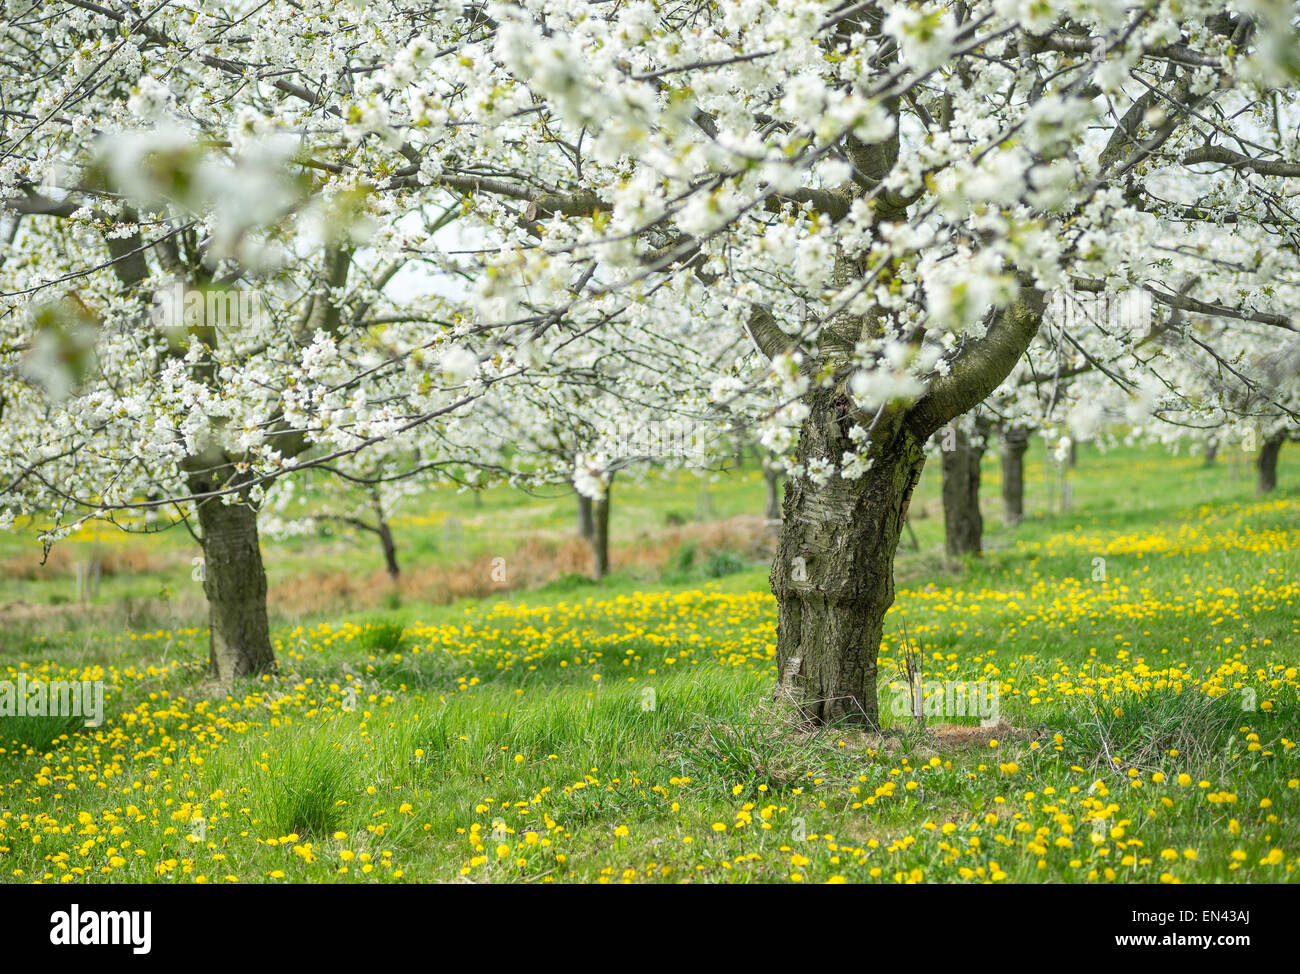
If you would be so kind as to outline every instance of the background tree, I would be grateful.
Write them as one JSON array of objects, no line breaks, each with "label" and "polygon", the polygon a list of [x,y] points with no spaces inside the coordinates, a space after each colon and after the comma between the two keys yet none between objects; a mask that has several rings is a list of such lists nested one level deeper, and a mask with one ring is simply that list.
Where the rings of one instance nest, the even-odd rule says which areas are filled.
[{"label": "background tree", "polygon": [[980,465],[986,449],[991,420],[976,410],[944,427],[936,434],[942,467],[942,495],[945,525],[945,549],[950,556],[959,557],[966,554],[978,555],[982,552],[983,524],[979,501]]}]

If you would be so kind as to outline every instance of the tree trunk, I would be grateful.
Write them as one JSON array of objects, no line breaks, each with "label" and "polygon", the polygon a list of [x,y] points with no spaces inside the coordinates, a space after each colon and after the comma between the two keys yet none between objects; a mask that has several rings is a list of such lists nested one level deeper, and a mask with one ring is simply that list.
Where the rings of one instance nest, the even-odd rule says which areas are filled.
[{"label": "tree trunk", "polygon": [[766,502],[765,517],[770,522],[781,521],[780,482],[780,472],[763,463],[762,469],[766,487]]},{"label": "tree trunk", "polygon": [[1217,440],[1212,439],[1207,441],[1204,456],[1204,466],[1209,467],[1214,466],[1217,461],[1218,449],[1219,445]]},{"label": "tree trunk", "polygon": [[979,504],[980,464],[984,449],[974,445],[966,432],[954,429],[953,448],[941,450],[943,479],[942,492],[944,510],[946,551],[953,556],[981,553],[983,524]]},{"label": "tree trunk", "polygon": [[210,676],[227,686],[237,677],[254,675],[274,670],[276,664],[270,639],[267,612],[267,584],[260,550],[256,511],[243,503],[224,505],[219,498],[210,498],[197,505],[204,553],[203,586],[209,605],[210,631]]},{"label": "tree trunk", "polygon": [[380,540],[384,557],[386,569],[390,577],[395,584],[400,580],[400,568],[397,558],[394,538],[378,490],[373,490],[372,495],[372,506],[375,513],[375,530]]},{"label": "tree trunk", "polygon": [[1276,488],[1277,480],[1277,463],[1280,450],[1285,438],[1285,434],[1277,433],[1265,440],[1259,451],[1257,458],[1257,468],[1258,476],[1257,489],[1261,494],[1270,492]]},{"label": "tree trunk", "polygon": [[593,503],[591,498],[579,493],[577,497],[578,511],[578,529],[580,537],[588,541],[593,541],[595,528],[593,517]]},{"label": "tree trunk", "polygon": [[1023,497],[1024,493],[1024,458],[1028,445],[1028,433],[1025,428],[1016,426],[1005,432],[1001,458],[1002,474],[1002,495],[1004,506],[1004,520],[1009,525],[1015,525],[1023,521],[1024,511]]},{"label": "tree trunk", "polygon": [[383,551],[387,572],[394,583],[398,583],[400,576],[400,566],[397,559],[394,539],[388,521],[381,515],[378,524],[378,531]]},{"label": "tree trunk", "polygon": [[[823,723],[838,719],[878,726],[877,661],[887,611],[894,601],[893,564],[909,503],[925,463],[924,445],[942,425],[979,405],[1009,374],[1038,330],[1047,304],[1043,293],[1023,283],[1013,301],[997,312],[985,336],[965,343],[947,374],[931,380],[926,392],[908,408],[887,404],[867,418],[854,407],[844,389],[816,386],[801,399],[809,409],[800,431],[796,458],[806,471],[813,460],[837,459],[864,446],[848,436],[854,425],[870,426],[867,439],[873,464],[861,477],[846,480],[839,472],[819,484],[805,475],[787,480],[783,526],[770,580],[778,605],[776,652],[779,697],[790,699],[808,720]],[[769,358],[781,353],[788,340],[770,318],[757,314],[750,320],[750,335]],[[822,336],[828,347],[852,348],[865,323],[846,321],[840,335],[832,328]],[[835,360],[831,359],[812,364],[811,371]]]},{"label": "tree trunk", "polygon": [[610,493],[613,484],[607,484],[604,497],[592,503],[593,515],[593,532],[591,537],[594,565],[593,576],[596,581],[603,579],[609,572],[609,538],[608,534]]},{"label": "tree trunk", "polygon": [[[850,481],[836,475],[820,486],[805,476],[790,478],[786,483],[783,527],[770,579],[778,604],[777,642],[778,694],[793,700],[808,719],[820,723],[841,719],[879,726],[876,678],[885,614],[894,601],[893,563],[910,498],[925,462],[921,446],[910,433],[902,430],[882,439],[874,464],[862,477]],[[846,434],[851,423],[843,419],[848,405],[840,394],[819,390],[807,398],[812,411],[804,422],[798,449],[800,463],[818,457],[838,457],[853,445]]]}]

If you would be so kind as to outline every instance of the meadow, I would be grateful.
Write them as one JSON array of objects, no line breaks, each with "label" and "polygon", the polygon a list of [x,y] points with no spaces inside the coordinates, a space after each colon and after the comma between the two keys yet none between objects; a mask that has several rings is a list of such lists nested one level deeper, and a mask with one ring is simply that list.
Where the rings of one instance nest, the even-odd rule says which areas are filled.
[{"label": "meadow", "polygon": [[[614,573],[598,586],[581,578],[570,497],[435,492],[393,522],[408,578],[399,589],[385,583],[377,544],[345,534],[265,543],[280,673],[219,690],[206,680],[207,635],[191,572],[192,542],[179,531],[143,538],[101,528],[65,543],[44,568],[33,534],[0,538],[0,678],[104,680],[107,720],[94,729],[64,718],[0,718],[0,878],[13,883],[562,882],[1289,882],[1300,876],[1300,456],[1283,451],[1277,493],[1258,498],[1244,460],[1222,457],[1215,467],[1154,448],[1084,449],[1069,476],[1071,509],[1062,510],[1058,478],[1036,443],[1027,462],[1026,521],[1001,524],[996,455],[984,460],[985,555],[959,564],[943,558],[938,466],[931,463],[912,509],[915,544],[905,535],[879,666],[883,733],[845,726],[808,729],[775,699],[775,603],[766,586],[762,480],[753,464],[708,483],[686,474],[615,487]],[[898,707],[907,657],[920,660],[926,682],[996,690],[998,719],[932,718],[924,726]],[[91,550],[115,562],[92,606],[75,604],[73,566]],[[492,593],[448,581],[480,575],[491,557],[503,557],[518,580]],[[325,606],[301,593],[333,593]]]}]

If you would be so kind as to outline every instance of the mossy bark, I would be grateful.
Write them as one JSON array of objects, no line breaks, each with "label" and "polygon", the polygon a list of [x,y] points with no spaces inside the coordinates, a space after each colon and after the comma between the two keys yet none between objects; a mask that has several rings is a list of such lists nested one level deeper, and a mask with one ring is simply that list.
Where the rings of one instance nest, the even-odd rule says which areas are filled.
[{"label": "mossy bark", "polygon": [[[786,482],[782,531],[770,578],[777,601],[777,696],[787,698],[812,722],[846,721],[878,726],[877,661],[887,611],[894,601],[893,563],[909,504],[925,462],[923,446],[941,426],[977,406],[1006,378],[1037,332],[1046,307],[1045,295],[1023,277],[1013,301],[992,313],[986,333],[963,343],[946,374],[931,377],[925,393],[913,403],[887,402],[869,414],[855,406],[842,385],[814,385],[801,399],[809,411],[801,426],[797,457],[806,472],[812,460],[829,461],[838,468],[820,483],[803,473]],[[834,319],[821,329],[817,361],[804,368],[809,377],[850,359],[857,338],[880,331],[867,317],[858,321]],[[789,348],[790,339],[761,308],[749,317],[749,334],[762,353],[773,359]],[[845,479],[838,463],[847,451],[859,454],[867,447],[872,466],[859,477]],[[867,433],[860,443],[848,435],[855,425]]]},{"label": "mossy bark", "polygon": [[[894,600],[893,564],[908,504],[925,462],[921,444],[907,429],[900,429],[884,443],[869,472],[851,481],[838,476],[819,486],[805,476],[791,478],[786,485],[783,528],[770,582],[778,602],[777,644],[778,692],[795,701],[807,718],[820,724],[840,719],[878,726],[877,661],[885,614]],[[850,445],[846,415],[850,409],[842,393],[818,392],[809,395],[810,413],[803,425],[798,451],[801,463],[817,457],[840,456]]]}]

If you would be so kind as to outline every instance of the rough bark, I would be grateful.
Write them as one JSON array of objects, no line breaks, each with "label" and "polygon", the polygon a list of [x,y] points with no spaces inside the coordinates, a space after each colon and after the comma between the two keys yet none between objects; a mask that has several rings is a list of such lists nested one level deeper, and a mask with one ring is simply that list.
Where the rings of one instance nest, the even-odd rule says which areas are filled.
[{"label": "rough bark", "polygon": [[1008,525],[1015,525],[1024,519],[1024,458],[1028,445],[1028,432],[1022,427],[1013,427],[1004,434],[1003,448],[1001,456],[1002,478],[1002,494],[1005,520]]},{"label": "rough bark", "polygon": [[1262,494],[1270,492],[1276,488],[1277,482],[1277,462],[1281,447],[1285,439],[1284,433],[1271,436],[1265,440],[1260,449],[1257,458],[1257,491]]},{"label": "rough bark", "polygon": [[595,527],[593,516],[593,504],[592,499],[581,494],[577,494],[578,520],[578,528],[579,536],[585,540],[590,541],[594,538]]},{"label": "rough bark", "polygon": [[[897,404],[884,407],[871,417],[858,413],[843,390],[817,386],[802,399],[810,410],[801,428],[797,457],[806,466],[814,458],[838,458],[862,446],[848,438],[853,425],[870,426],[871,469],[852,480],[836,475],[820,485],[805,476],[789,478],[785,487],[784,518],[770,580],[778,605],[777,639],[778,695],[790,700],[811,723],[841,720],[878,726],[877,661],[886,613],[894,599],[893,563],[911,497],[924,465],[923,446],[942,425],[979,404],[1006,378],[1038,329],[1045,306],[1042,292],[1024,284],[1011,305],[997,312],[983,337],[966,341],[953,358],[950,371],[932,379],[926,393],[909,408]],[[822,334],[822,351],[833,360],[838,346],[851,350],[851,326],[837,323],[844,335]],[[758,315],[751,319],[751,333],[762,351],[779,350],[779,343]]]},{"label": "rough bark", "polygon": [[[840,719],[878,725],[877,660],[885,614],[894,599],[893,562],[909,501],[924,464],[922,446],[908,431],[900,429],[880,445],[881,452],[870,470],[858,479],[833,478],[821,486],[804,477],[791,478],[786,485],[783,528],[770,580],[778,602],[777,647],[779,693],[793,699],[809,719],[819,723]],[[801,461],[820,456],[838,456],[850,446],[844,395],[819,390],[808,398],[811,411],[803,426],[798,450]]]},{"label": "rough bark", "polygon": [[260,550],[256,511],[244,503],[223,504],[221,498],[210,498],[197,505],[204,553],[203,586],[209,604],[210,640],[209,675],[226,686],[238,677],[254,675],[274,670],[276,663],[270,639],[267,612],[267,584]]},{"label": "rough bark", "polygon": [[953,448],[941,450],[943,482],[942,491],[945,526],[945,546],[949,555],[981,554],[983,523],[979,505],[980,465],[984,448],[975,444],[964,431],[956,430],[952,440]]}]

